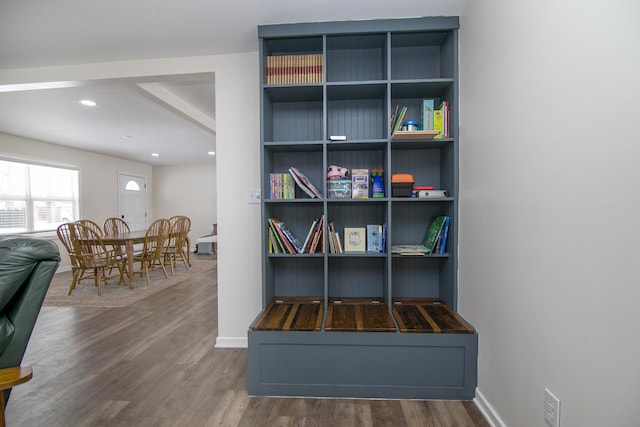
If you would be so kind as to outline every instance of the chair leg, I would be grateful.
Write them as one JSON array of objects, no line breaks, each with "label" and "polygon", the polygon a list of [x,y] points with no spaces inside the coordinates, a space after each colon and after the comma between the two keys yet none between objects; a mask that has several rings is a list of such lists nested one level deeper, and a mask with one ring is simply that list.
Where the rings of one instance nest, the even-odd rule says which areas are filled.
[{"label": "chair leg", "polygon": [[163,271],[165,278],[168,278],[168,275],[164,265],[165,264],[161,262],[160,265]]},{"label": "chair leg", "polygon": [[174,262],[175,264],[174,254],[170,253],[166,253],[168,254],[165,254],[165,259],[164,263],[166,264],[168,260],[168,262],[170,267],[171,274],[174,275]]},{"label": "chair leg", "polygon": [[79,279],[78,275],[79,271],[80,270],[74,269],[72,273],[72,280],[68,294],[70,296],[76,285]]},{"label": "chair leg", "polygon": [[148,263],[145,263],[144,266],[144,270],[146,278],[146,281],[148,286],[150,285],[149,274],[149,267]]},{"label": "chair leg", "polygon": [[96,275],[96,279],[98,290],[98,296],[101,296],[101,290],[102,282],[104,271],[101,269],[97,269]]},{"label": "chair leg", "polygon": [[187,270],[189,269],[189,265],[188,260],[185,255],[184,251],[180,251],[180,257],[184,265]]}]

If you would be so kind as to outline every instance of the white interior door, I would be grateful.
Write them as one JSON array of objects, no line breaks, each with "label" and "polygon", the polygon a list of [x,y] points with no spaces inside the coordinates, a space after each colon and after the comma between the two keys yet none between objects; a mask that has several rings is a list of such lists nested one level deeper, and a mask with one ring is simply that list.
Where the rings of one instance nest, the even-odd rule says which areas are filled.
[{"label": "white interior door", "polygon": [[119,205],[119,211],[120,217],[126,221],[132,231],[137,230],[145,230],[147,227],[147,203],[146,178],[142,177],[125,174],[119,174],[119,187],[118,191]]}]

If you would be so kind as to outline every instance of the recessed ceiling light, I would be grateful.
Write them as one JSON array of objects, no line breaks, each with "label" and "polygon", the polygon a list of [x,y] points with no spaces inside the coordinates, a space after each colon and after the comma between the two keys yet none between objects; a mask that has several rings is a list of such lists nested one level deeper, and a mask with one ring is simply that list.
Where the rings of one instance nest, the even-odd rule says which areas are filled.
[{"label": "recessed ceiling light", "polygon": [[133,136],[129,135],[122,135],[122,138],[125,139],[133,139]]},{"label": "recessed ceiling light", "polygon": [[96,102],[86,99],[84,99],[79,101],[82,105],[89,106],[95,106],[97,105]]},{"label": "recessed ceiling light", "polygon": [[214,151],[210,151],[209,150],[208,155],[215,155],[215,152]]},{"label": "recessed ceiling light", "polygon": [[159,153],[152,153],[151,155],[155,157],[159,157]]}]

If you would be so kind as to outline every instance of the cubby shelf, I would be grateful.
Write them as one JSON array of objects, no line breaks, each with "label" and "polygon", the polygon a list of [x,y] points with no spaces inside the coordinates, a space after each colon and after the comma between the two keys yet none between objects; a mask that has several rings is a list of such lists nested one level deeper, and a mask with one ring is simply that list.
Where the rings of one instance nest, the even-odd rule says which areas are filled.
[{"label": "cubby shelf", "polygon": [[[297,187],[294,200],[263,199],[261,207],[263,257],[262,280],[262,309],[249,329],[249,392],[253,395],[326,396],[399,398],[470,399],[475,396],[478,333],[457,312],[458,180],[458,17],[427,18],[273,25],[259,26],[261,77],[261,173],[263,194],[269,194],[269,173],[286,173],[291,166],[302,170],[323,196],[311,199]],[[313,221],[322,216],[331,223],[342,236],[344,228],[386,223],[386,252],[328,253],[329,243],[325,240],[324,250],[313,254],[268,253],[268,218],[278,218],[297,236],[306,236]],[[384,170],[385,198],[328,198],[326,172],[329,165]],[[422,99],[449,102],[449,137],[440,139],[428,132],[391,134],[390,119],[396,105],[408,107],[404,120],[422,120]],[[423,256],[391,255],[391,245],[420,243],[433,216],[448,215],[451,219],[446,253]],[[274,71],[268,64],[285,63],[289,54],[301,58],[321,55],[321,79],[312,83],[270,84]],[[428,185],[447,190],[447,197],[427,198],[391,197],[391,174],[412,173],[417,185]],[[303,71],[296,69],[284,71],[290,76]],[[332,140],[331,136],[342,136],[345,140]]]}]

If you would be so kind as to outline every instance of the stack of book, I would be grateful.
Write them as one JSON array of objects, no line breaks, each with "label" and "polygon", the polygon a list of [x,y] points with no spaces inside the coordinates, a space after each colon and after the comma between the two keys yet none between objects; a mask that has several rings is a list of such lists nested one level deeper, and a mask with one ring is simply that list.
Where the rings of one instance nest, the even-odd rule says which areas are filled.
[{"label": "stack of book", "polygon": [[311,83],[321,83],[323,80],[323,54],[307,54],[305,55],[290,55],[266,56],[266,84],[288,84]]},{"label": "stack of book", "polygon": [[269,199],[294,199],[295,195],[294,186],[294,181],[292,176],[288,173],[270,173],[269,176],[270,183],[269,192]]}]

